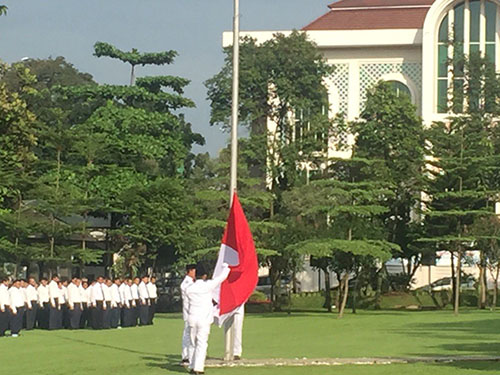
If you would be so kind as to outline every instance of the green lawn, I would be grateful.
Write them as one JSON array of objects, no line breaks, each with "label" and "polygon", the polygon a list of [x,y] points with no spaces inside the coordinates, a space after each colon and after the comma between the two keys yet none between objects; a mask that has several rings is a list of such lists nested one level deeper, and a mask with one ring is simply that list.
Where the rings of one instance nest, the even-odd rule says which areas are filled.
[{"label": "green lawn", "polygon": [[[384,311],[380,312],[361,311],[355,315],[348,314],[342,321],[327,313],[247,315],[244,332],[244,358],[277,358],[374,357],[435,356],[442,355],[500,355],[500,314],[487,311],[467,311],[455,318],[449,311],[417,312]],[[120,375],[185,373],[183,369],[175,365],[179,361],[180,341],[183,324],[178,314],[158,315],[155,326],[103,331],[58,331],[54,332],[38,331],[26,332],[19,338],[0,338],[0,374],[35,373],[41,375],[115,374]],[[499,374],[500,362],[459,363],[431,364],[353,366],[315,367],[306,368],[308,375],[323,374],[424,374]],[[251,375],[280,374],[305,374],[305,368],[256,368],[208,369],[209,374],[247,374]],[[209,347],[209,357],[221,357],[223,350],[223,336],[221,330],[213,326]]]}]

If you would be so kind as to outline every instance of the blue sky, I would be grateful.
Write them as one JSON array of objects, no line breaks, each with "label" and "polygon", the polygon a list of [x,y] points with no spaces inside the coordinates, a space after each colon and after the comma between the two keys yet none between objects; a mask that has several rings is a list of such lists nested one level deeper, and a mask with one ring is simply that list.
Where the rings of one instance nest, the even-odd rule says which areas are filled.
[{"label": "blue sky", "polygon": [[[92,74],[99,83],[128,84],[130,67],[117,61],[105,58],[99,59],[93,56],[93,46],[96,41],[108,42],[123,50],[135,48],[145,52],[175,49],[179,54],[174,64],[166,67],[137,68],[137,76],[152,74],[170,74],[182,76],[192,81],[185,94],[196,102],[197,108],[186,110],[186,117],[193,125],[194,130],[203,134],[206,140],[206,146],[194,148],[196,152],[208,151],[215,156],[230,136],[209,125],[209,104],[206,100],[206,91],[203,82],[218,72],[223,62],[221,43],[222,32],[232,28],[233,0],[24,0],[0,0],[9,7],[8,15],[0,18],[0,59],[9,63],[20,61],[23,57],[40,58],[63,56],[80,70]],[[302,27],[328,10],[327,6],[333,0],[240,0],[241,30],[285,30]]]}]

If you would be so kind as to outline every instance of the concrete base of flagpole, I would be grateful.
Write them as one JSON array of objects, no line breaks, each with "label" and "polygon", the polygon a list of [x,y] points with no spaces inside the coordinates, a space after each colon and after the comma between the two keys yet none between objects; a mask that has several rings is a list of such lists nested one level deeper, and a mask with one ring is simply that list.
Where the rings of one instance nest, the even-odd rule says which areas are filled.
[{"label": "concrete base of flagpole", "polygon": [[225,350],[224,361],[228,362],[229,361],[233,361],[234,357],[234,319],[235,318],[231,317],[224,323],[225,337]]}]

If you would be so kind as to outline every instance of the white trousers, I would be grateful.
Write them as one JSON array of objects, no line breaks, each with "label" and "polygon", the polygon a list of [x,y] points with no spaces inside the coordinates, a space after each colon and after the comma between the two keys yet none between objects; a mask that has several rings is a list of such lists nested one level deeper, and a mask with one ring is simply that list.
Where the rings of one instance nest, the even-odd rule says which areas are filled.
[{"label": "white trousers", "polygon": [[190,334],[190,329],[189,325],[187,321],[184,322],[184,327],[182,341],[182,359],[190,359],[190,356],[189,351],[191,339]]},{"label": "white trousers", "polygon": [[190,323],[190,336],[191,340],[190,345],[190,355],[189,362],[190,360],[189,368],[195,371],[200,372],[204,372],[204,367],[207,353],[208,341],[210,330],[211,324],[204,321],[195,321]]},{"label": "white trousers", "polygon": [[227,320],[224,325],[225,334],[230,327],[232,321],[234,333],[233,350],[233,355],[241,357],[242,353],[242,333],[243,329],[244,313],[235,313],[233,317]]},{"label": "white trousers", "polygon": [[242,352],[242,334],[243,328],[244,314],[242,313],[238,313],[234,315],[234,339],[233,354],[236,356],[240,356],[241,358]]}]

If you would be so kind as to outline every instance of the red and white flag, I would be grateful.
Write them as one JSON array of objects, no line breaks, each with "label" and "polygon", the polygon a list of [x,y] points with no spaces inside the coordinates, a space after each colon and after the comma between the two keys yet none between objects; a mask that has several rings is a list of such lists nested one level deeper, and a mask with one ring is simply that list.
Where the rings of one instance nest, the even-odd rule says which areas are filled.
[{"label": "red and white flag", "polygon": [[223,263],[228,263],[230,267],[230,272],[228,278],[221,284],[220,289],[216,290],[213,297],[217,304],[217,310],[216,314],[220,327],[235,311],[235,310],[245,303],[253,292],[258,282],[258,261],[254,243],[250,229],[237,195],[234,192],[233,201],[222,242],[216,266],[214,272],[214,278],[222,272],[222,267]]}]

